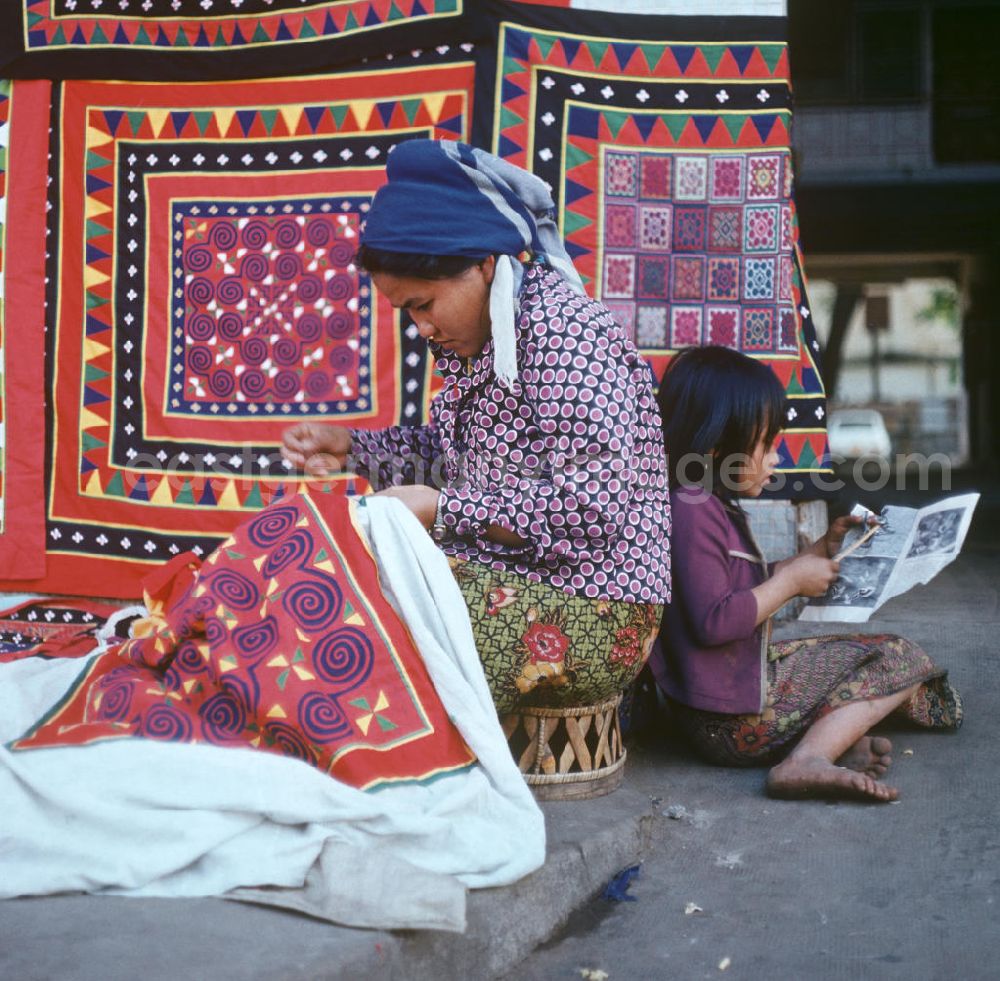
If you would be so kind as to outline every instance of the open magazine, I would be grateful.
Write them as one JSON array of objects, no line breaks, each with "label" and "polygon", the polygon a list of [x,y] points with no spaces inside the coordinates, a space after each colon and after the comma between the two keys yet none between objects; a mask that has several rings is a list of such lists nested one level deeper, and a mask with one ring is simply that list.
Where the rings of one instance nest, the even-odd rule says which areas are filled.
[{"label": "open magazine", "polygon": [[[927,583],[956,558],[961,549],[980,495],[972,493],[948,498],[920,509],[887,505],[881,512],[877,531],[858,545],[867,528],[852,529],[845,538],[841,550],[840,575],[823,596],[809,598],[798,619],[809,621],[864,622],[888,600],[907,591],[917,584]],[[873,513],[857,504],[851,513],[865,518]]]}]

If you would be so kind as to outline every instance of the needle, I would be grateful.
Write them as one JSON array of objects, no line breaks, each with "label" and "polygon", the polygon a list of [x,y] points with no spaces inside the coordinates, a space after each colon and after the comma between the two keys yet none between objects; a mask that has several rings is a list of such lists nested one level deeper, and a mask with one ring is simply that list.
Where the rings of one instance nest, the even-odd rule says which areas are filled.
[{"label": "needle", "polygon": [[833,560],[838,562],[851,554],[872,538],[878,531],[880,527],[878,524],[871,524],[868,528],[859,538],[848,547],[844,549],[835,556]]}]

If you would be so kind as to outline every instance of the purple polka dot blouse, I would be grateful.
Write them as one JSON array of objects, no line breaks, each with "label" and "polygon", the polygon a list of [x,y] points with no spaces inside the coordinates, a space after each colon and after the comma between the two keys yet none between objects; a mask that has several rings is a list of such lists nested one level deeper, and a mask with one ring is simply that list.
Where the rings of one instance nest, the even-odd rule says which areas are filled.
[{"label": "purple polka dot blouse", "polygon": [[[432,404],[430,421],[426,426],[353,431],[352,467],[376,485],[422,483],[443,488],[439,514],[448,532],[441,546],[447,554],[525,576],[579,596],[647,603],[665,603],[670,598],[669,497],[662,432],[650,371],[627,336],[601,304],[574,292],[556,272],[535,264],[526,270],[520,294],[517,333],[518,380],[509,391],[494,378],[492,340],[477,357],[466,361],[436,350],[445,385]],[[528,541],[524,547],[502,546],[485,538],[490,524],[508,529]]]}]

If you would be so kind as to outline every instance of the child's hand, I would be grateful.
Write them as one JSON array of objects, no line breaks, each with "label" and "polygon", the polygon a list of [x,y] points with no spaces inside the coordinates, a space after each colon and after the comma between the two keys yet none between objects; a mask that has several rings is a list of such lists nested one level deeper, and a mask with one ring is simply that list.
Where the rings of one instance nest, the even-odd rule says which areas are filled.
[{"label": "child's hand", "polygon": [[808,597],[822,596],[839,575],[839,564],[831,559],[808,553],[803,553],[790,561],[784,571],[793,578],[796,594]]},{"label": "child's hand", "polygon": [[865,524],[879,524],[876,515],[868,515],[867,520],[860,516],[848,514],[837,518],[831,524],[826,533],[817,544],[821,544],[821,549],[817,549],[817,553],[832,558],[838,554],[841,549],[846,534],[851,530]]}]

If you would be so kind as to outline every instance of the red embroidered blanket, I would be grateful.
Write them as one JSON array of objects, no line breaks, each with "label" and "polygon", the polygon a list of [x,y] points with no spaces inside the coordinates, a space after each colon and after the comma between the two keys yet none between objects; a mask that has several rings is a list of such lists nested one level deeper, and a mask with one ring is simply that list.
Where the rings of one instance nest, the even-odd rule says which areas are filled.
[{"label": "red embroidered blanket", "polygon": [[363,789],[402,779],[423,780],[470,764],[475,758],[447,715],[407,629],[382,594],[375,562],[352,520],[352,504],[346,497],[330,494],[284,498],[245,523],[200,566],[192,554],[180,555],[144,582],[150,617],[132,632],[140,635],[96,658],[63,700],[40,724],[13,745],[14,749],[86,743],[129,736],[254,748],[298,758],[347,783]]}]

